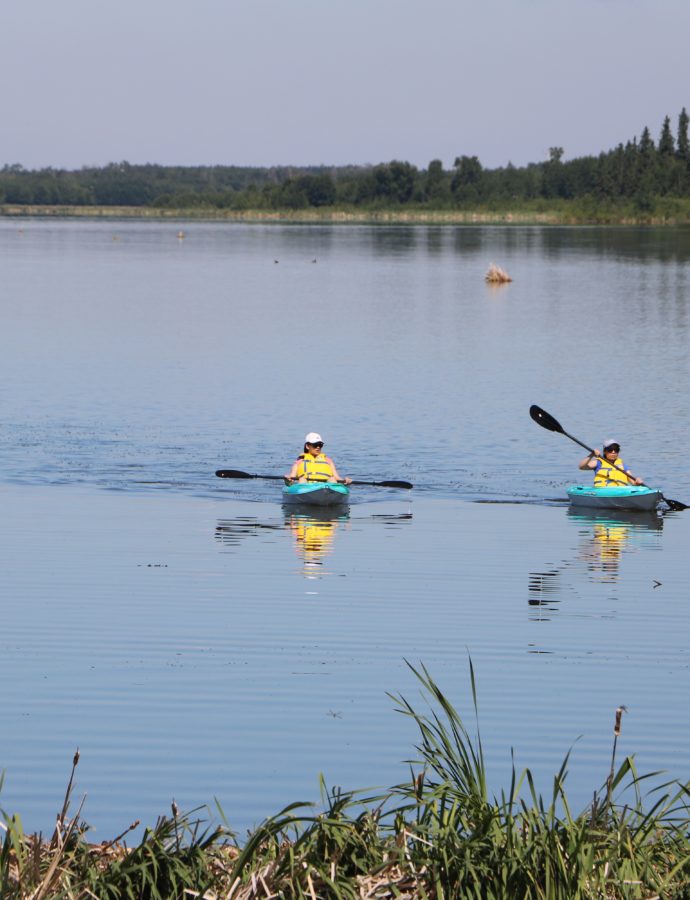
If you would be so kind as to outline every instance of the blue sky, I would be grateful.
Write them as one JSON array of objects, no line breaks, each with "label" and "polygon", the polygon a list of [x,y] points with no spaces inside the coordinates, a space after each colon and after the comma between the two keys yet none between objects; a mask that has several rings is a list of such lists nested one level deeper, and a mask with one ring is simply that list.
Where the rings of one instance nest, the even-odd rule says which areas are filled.
[{"label": "blue sky", "polygon": [[458,154],[477,155],[486,167],[545,160],[550,146],[564,146],[566,158],[599,152],[639,134],[647,124],[656,140],[664,115],[671,115],[674,132],[681,107],[690,107],[689,0],[370,0],[117,0],[6,0],[2,17],[0,165],[75,167],[126,160],[132,163],[274,165],[373,163],[401,158],[423,168],[436,157],[449,168]]}]

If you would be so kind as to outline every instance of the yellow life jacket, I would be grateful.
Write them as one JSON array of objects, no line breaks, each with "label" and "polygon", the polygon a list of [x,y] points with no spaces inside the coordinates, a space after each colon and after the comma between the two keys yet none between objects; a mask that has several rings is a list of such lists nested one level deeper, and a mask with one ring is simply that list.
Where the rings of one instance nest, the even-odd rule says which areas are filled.
[{"label": "yellow life jacket", "polygon": [[334,481],[334,473],[330,462],[326,456],[321,453],[315,457],[308,453],[304,453],[298,457],[297,479],[304,478],[310,482],[325,482]]},{"label": "yellow life jacket", "polygon": [[631,484],[630,480],[624,472],[625,467],[622,459],[618,458],[612,463],[602,457],[598,458],[599,465],[595,471],[594,483],[594,487],[615,486],[619,486]]}]

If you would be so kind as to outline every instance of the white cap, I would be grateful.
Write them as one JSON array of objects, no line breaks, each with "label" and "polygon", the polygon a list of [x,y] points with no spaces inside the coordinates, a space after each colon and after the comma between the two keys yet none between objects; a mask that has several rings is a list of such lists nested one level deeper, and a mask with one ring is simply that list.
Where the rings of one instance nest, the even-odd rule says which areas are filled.
[{"label": "white cap", "polygon": [[319,442],[323,443],[323,439],[319,433],[311,432],[306,435],[305,439],[305,443],[314,444]]},{"label": "white cap", "polygon": [[612,445],[616,445],[620,447],[620,445],[619,441],[612,439],[606,439],[603,444],[603,448],[606,449]]}]

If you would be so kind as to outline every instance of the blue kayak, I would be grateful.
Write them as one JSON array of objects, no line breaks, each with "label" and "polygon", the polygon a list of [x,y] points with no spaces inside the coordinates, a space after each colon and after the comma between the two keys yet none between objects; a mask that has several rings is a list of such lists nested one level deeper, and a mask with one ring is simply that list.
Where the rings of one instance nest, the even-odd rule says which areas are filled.
[{"label": "blue kayak", "polygon": [[654,510],[663,499],[660,491],[644,486],[615,486],[597,487],[581,485],[572,485],[567,491],[571,506],[605,509],[638,510]]},{"label": "blue kayak", "polygon": [[293,505],[316,506],[343,506],[348,504],[350,491],[346,485],[332,482],[313,482],[309,483],[295,483],[282,488],[283,503]]}]

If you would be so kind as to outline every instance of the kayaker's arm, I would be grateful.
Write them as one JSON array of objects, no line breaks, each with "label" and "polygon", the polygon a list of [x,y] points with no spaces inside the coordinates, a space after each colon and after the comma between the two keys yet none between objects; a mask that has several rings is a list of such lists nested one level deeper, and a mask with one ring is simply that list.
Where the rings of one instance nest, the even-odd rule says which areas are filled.
[{"label": "kayaker's arm", "polygon": [[639,486],[644,484],[643,480],[633,475],[630,471],[626,469],[625,472],[626,476],[632,481],[634,485]]},{"label": "kayaker's arm", "polygon": [[298,468],[300,460],[298,458],[293,464],[289,473],[283,476],[285,483],[288,486],[298,479]]},{"label": "kayaker's arm", "polygon": [[594,449],[594,451],[589,453],[588,455],[581,460],[578,466],[580,470],[592,469],[597,467],[597,458],[601,455],[599,449]]},{"label": "kayaker's arm", "polygon": [[347,485],[352,484],[352,479],[345,477],[340,477],[334,462],[330,457],[327,457],[330,466],[333,474],[334,481]]}]

